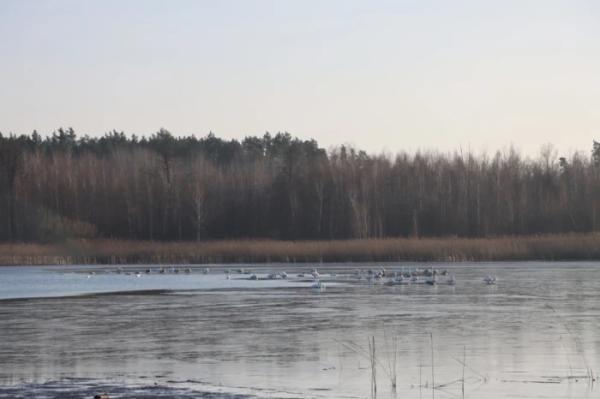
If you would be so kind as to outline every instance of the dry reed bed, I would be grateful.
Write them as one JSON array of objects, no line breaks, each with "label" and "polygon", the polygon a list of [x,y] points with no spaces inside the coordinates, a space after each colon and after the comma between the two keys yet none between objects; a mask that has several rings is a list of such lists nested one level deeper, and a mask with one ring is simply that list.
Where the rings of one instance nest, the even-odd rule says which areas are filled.
[{"label": "dry reed bed", "polygon": [[600,259],[600,234],[569,234],[561,235],[526,236],[487,238],[401,238],[321,241],[282,241],[256,240],[189,242],[162,242],[115,240],[72,240],[59,244],[0,244],[0,265],[71,264],[169,263],[247,263],[280,262],[407,261],[477,261],[512,260],[569,260]]}]

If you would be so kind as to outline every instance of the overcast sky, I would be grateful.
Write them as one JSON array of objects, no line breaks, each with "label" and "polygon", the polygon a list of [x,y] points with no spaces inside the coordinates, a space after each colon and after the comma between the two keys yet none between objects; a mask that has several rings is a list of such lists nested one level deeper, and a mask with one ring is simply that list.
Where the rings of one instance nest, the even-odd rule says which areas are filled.
[{"label": "overcast sky", "polygon": [[245,0],[241,1],[65,0],[0,0],[0,132],[29,133],[34,129],[46,134],[61,126],[72,126],[79,134],[100,135],[113,129],[146,136],[163,126],[177,135],[206,135],[210,130],[227,139],[284,130],[303,138],[315,138],[325,147],[346,142],[371,152],[425,149],[448,151],[460,148],[492,152],[513,144],[527,154],[537,155],[542,144],[551,142],[564,153],[577,149],[588,151],[594,138],[600,139],[600,1],[524,1],[454,1]]}]

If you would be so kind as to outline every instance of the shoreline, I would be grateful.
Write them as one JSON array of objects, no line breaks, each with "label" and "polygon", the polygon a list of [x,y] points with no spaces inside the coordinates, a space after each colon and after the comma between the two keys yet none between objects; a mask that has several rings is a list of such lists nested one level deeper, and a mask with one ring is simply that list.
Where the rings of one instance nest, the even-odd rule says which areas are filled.
[{"label": "shoreline", "polygon": [[322,263],[345,262],[390,262],[409,261],[416,262],[515,261],[555,261],[600,260],[600,233],[573,234],[566,234],[480,238],[441,237],[437,238],[397,238],[307,241],[247,240],[233,240],[190,242],[167,242],[100,239],[90,240],[70,240],[60,243],[45,244],[35,243],[0,243],[0,266],[93,264],[205,264],[226,263],[230,264],[267,263]]}]

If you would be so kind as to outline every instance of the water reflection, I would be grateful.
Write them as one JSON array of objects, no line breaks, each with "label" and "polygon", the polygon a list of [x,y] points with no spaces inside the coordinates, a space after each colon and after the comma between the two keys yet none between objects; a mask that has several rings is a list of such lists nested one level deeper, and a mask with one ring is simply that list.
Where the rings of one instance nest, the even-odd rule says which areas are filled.
[{"label": "water reflection", "polygon": [[[446,265],[457,278],[457,286],[392,286],[360,284],[340,284],[318,293],[306,286],[280,282],[224,289],[219,285],[228,284],[223,273],[190,276],[202,289],[196,290],[177,279],[157,288],[173,291],[0,301],[0,381],[5,385],[72,378],[99,378],[105,381],[146,382],[205,391],[216,387],[223,392],[274,397],[370,397],[371,369],[368,358],[354,346],[367,349],[370,336],[376,338],[378,397],[432,397],[431,332],[433,336],[435,398],[462,397],[463,368],[465,397],[508,398],[591,398],[595,392],[588,372],[599,370],[598,339],[600,290],[595,263],[566,264],[495,264]],[[385,369],[393,357],[393,337],[398,337],[395,394]],[[27,269],[37,279],[64,277],[68,282],[79,281],[67,273]],[[498,286],[485,286],[480,279],[489,272],[498,276]],[[23,275],[0,280],[0,288],[6,289],[6,281],[18,281]],[[337,265],[338,274],[355,266]]]}]

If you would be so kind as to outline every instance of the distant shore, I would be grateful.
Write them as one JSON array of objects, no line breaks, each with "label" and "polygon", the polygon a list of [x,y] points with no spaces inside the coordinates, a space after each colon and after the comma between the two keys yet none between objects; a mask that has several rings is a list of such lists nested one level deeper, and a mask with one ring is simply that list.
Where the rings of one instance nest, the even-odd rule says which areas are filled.
[{"label": "distant shore", "polygon": [[496,237],[492,238],[393,238],[356,240],[300,241],[244,240],[194,242],[163,242],[98,239],[94,240],[70,240],[63,243],[48,244],[26,243],[0,243],[0,265],[130,264],[203,264],[207,263],[326,262],[413,261],[502,261],[535,260],[600,260],[600,233],[583,234]]}]

